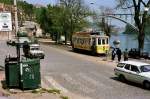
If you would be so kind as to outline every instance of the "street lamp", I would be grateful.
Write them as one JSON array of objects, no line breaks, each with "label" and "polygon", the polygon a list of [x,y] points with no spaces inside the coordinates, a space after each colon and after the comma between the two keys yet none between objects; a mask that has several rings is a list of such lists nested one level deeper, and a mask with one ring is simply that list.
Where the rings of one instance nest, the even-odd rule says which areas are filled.
[{"label": "street lamp", "polygon": [[92,1],[90,4],[94,4]]},{"label": "street lamp", "polygon": [[116,48],[119,48],[120,44],[120,41],[118,40],[114,40],[113,43]]},{"label": "street lamp", "polygon": [[144,7],[144,11],[149,11],[149,7]]}]

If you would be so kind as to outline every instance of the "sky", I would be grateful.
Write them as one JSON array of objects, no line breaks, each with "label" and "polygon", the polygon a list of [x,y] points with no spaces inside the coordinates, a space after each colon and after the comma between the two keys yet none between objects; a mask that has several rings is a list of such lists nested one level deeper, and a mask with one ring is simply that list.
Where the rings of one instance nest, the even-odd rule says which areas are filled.
[{"label": "sky", "polygon": [[29,3],[36,4],[40,4],[44,5],[51,4],[55,4],[57,0],[24,0],[27,1]]},{"label": "sky", "polygon": [[[99,6],[103,6],[114,7],[115,5],[115,0],[84,0],[86,4],[90,6],[92,2],[93,4],[94,5],[98,7]],[[45,5],[50,4],[54,4],[59,0],[24,0],[26,1],[33,4],[40,4]]]}]

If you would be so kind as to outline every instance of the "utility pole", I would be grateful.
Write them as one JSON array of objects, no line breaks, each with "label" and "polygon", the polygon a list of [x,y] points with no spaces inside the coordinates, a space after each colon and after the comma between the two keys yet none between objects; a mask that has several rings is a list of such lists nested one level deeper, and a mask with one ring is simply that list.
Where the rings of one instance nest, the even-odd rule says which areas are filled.
[{"label": "utility pole", "polygon": [[20,50],[19,37],[17,37],[18,27],[18,22],[17,9],[17,0],[14,0],[14,4],[15,14],[15,32],[17,40],[16,44],[17,56],[19,64],[20,64]]},{"label": "utility pole", "polygon": [[18,1],[14,0],[14,4],[15,16],[15,31],[17,37],[18,27],[18,22],[17,9],[17,2]]}]

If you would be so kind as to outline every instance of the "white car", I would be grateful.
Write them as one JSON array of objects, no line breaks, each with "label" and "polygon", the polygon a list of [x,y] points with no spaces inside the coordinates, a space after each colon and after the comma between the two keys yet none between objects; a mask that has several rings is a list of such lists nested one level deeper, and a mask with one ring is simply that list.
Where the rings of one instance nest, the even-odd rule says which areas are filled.
[{"label": "white car", "polygon": [[114,69],[115,75],[117,75],[121,81],[125,81],[126,80],[137,83],[142,84],[144,88],[149,89],[150,87],[150,64],[146,63],[139,62],[133,61],[125,61],[118,63],[117,67]]},{"label": "white car", "polygon": [[45,54],[43,53],[45,52],[40,50],[40,45],[38,44],[31,44],[30,46],[29,53],[30,57],[35,58],[37,57],[41,59],[44,59]]},{"label": "white car", "polygon": [[26,42],[31,43],[31,40],[27,37],[19,37],[19,39],[17,38],[12,38],[12,39],[7,41],[7,44],[10,45],[15,46],[16,44],[17,42],[18,44],[18,39],[21,46],[22,48],[23,43]]}]

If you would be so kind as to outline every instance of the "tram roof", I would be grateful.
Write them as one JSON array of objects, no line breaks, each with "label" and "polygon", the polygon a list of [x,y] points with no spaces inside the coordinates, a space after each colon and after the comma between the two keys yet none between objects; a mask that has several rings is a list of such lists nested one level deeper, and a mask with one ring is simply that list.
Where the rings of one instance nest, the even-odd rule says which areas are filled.
[{"label": "tram roof", "polygon": [[106,35],[101,33],[98,31],[99,32],[95,32],[91,31],[93,32],[78,32],[74,33],[74,35],[81,36],[101,36],[102,38],[102,36],[106,37]]}]

